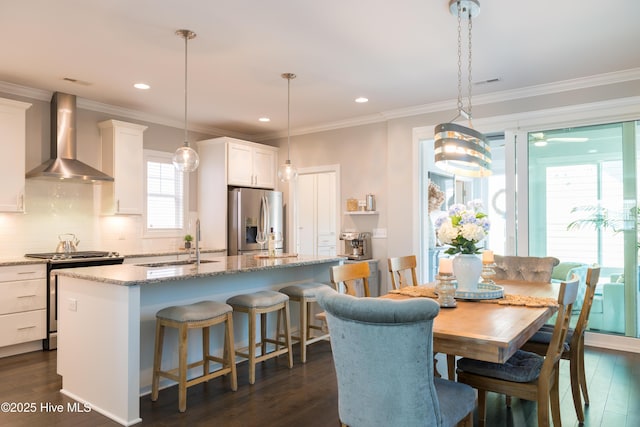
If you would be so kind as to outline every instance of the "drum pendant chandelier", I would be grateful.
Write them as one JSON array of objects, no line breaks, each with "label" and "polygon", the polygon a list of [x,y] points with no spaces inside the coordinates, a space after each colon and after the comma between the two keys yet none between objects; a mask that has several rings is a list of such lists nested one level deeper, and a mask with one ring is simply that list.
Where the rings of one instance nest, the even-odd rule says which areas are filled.
[{"label": "drum pendant chandelier", "polygon": [[[457,116],[450,122],[437,125],[434,130],[434,149],[436,166],[445,171],[457,175],[471,177],[482,177],[491,175],[491,155],[489,142],[485,135],[473,129],[472,118],[471,90],[472,86],[471,68],[472,50],[472,18],[478,15],[480,11],[480,5],[478,0],[450,0],[449,4],[450,12],[457,17],[458,23],[458,83]],[[462,61],[461,24],[462,18],[468,18],[468,102],[467,111],[463,110],[462,93]],[[468,120],[469,127],[452,123],[461,117]]]}]

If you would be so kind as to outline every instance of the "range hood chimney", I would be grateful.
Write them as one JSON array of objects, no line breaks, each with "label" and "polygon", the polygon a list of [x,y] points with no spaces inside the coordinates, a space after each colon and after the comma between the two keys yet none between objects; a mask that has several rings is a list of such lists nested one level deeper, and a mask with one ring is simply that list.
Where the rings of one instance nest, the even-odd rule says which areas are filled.
[{"label": "range hood chimney", "polygon": [[51,150],[50,159],[27,173],[25,178],[43,178],[80,181],[90,183],[97,181],[115,181],[112,177],[76,159],[76,96],[59,92],[55,92],[52,97],[51,104]]}]

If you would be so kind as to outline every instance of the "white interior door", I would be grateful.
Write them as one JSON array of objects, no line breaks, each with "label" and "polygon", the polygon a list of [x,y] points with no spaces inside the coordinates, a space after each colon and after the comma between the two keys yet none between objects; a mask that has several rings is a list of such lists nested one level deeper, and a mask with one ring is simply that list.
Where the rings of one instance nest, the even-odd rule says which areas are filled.
[{"label": "white interior door", "polygon": [[333,167],[328,169],[315,169],[308,171],[300,171],[296,186],[297,207],[295,211],[296,237],[296,245],[297,253],[305,255],[324,256],[334,256],[337,252],[337,239],[339,195],[338,187],[339,179],[339,170],[333,170]]},{"label": "white interior door", "polygon": [[298,254],[309,255],[315,255],[316,240],[315,237],[315,208],[316,180],[314,174],[306,174],[298,176],[298,219],[297,217],[298,231],[297,236],[298,236],[296,248]]}]

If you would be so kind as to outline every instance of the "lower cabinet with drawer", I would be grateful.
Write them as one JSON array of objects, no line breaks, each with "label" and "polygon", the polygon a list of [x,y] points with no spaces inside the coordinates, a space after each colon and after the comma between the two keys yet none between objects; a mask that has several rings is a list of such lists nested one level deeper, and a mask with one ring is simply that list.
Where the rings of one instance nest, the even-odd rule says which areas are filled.
[{"label": "lower cabinet with drawer", "polygon": [[11,346],[24,343],[35,342],[41,347],[40,341],[46,337],[46,266],[42,264],[25,264],[21,265],[0,266],[0,347]]}]

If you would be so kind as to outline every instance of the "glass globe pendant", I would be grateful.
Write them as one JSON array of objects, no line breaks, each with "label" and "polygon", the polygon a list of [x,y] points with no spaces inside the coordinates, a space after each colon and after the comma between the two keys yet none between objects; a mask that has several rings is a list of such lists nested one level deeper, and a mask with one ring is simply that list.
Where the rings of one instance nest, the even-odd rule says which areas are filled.
[{"label": "glass globe pendant", "polygon": [[187,124],[187,52],[187,41],[196,37],[196,33],[189,30],[182,29],[176,31],[176,35],[177,35],[185,39],[185,53],[184,98],[184,142],[183,146],[177,149],[172,158],[172,161],[176,169],[182,172],[192,172],[196,170],[199,164],[199,157],[197,152],[189,146]]},{"label": "glass globe pendant", "polygon": [[280,165],[277,174],[280,181],[285,182],[291,181],[297,179],[298,173],[297,168],[292,164],[290,160],[286,160],[284,164]]},{"label": "glass globe pendant", "polygon": [[297,179],[298,173],[297,168],[291,163],[290,156],[290,83],[292,79],[296,78],[296,75],[292,73],[283,73],[281,76],[282,78],[287,79],[288,95],[287,118],[287,122],[288,126],[287,131],[287,159],[284,164],[280,165],[277,174],[280,181],[285,182],[289,182]]}]

